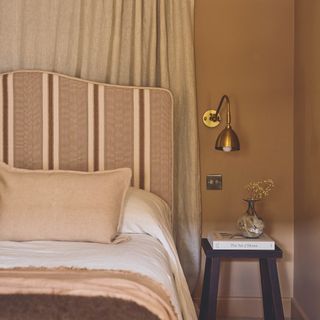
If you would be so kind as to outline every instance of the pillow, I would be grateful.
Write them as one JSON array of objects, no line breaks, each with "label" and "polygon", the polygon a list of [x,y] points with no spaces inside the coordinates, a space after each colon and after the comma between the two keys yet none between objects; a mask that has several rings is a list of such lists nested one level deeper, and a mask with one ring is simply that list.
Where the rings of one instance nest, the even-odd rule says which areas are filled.
[{"label": "pillow", "polygon": [[156,195],[141,189],[130,187],[127,193],[124,205],[122,220],[120,225],[119,232],[124,233],[145,233],[154,234],[159,228],[161,229],[164,227],[172,232],[172,223],[171,210],[165,201]]},{"label": "pillow", "polygon": [[0,164],[0,240],[11,240],[16,241],[39,240],[84,241],[106,243],[111,243],[117,233],[124,200],[131,178],[131,170],[126,168],[109,171],[94,172],[94,173],[71,171],[60,171],[28,170],[11,168],[4,164]]}]

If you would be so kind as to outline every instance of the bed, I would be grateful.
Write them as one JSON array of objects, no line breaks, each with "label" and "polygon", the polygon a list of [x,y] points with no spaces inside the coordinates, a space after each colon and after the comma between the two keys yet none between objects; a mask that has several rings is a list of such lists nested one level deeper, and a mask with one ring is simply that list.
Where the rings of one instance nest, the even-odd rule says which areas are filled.
[{"label": "bed", "polygon": [[144,88],[108,85],[83,80],[45,71],[21,70],[0,75],[0,311],[0,319],[197,319],[186,281],[178,257],[172,235],[173,178],[172,151],[172,97],[169,91],[158,88]]}]

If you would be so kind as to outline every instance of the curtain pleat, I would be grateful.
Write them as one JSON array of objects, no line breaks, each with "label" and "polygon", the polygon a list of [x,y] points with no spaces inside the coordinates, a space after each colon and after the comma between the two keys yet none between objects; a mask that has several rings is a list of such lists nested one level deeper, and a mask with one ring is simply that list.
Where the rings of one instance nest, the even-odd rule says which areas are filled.
[{"label": "curtain pleat", "polygon": [[177,246],[180,257],[190,288],[194,288],[197,281],[200,257],[200,228],[201,214],[200,209],[199,166],[194,62],[194,0],[9,0],[0,0],[0,72],[18,69],[41,69],[58,72],[91,80],[124,85],[158,86],[168,88],[173,92],[175,103],[174,107],[175,171],[175,191],[174,226]]}]

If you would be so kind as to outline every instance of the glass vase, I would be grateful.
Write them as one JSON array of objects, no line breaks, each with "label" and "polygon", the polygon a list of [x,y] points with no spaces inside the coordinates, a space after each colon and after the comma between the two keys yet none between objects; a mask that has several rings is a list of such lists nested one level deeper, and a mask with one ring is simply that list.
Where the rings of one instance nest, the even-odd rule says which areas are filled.
[{"label": "glass vase", "polygon": [[264,227],[264,223],[263,220],[258,217],[255,208],[255,204],[258,200],[249,199],[245,199],[243,200],[247,202],[248,206],[246,213],[238,219],[237,224],[238,228],[243,236],[249,238],[256,238],[263,234]]}]

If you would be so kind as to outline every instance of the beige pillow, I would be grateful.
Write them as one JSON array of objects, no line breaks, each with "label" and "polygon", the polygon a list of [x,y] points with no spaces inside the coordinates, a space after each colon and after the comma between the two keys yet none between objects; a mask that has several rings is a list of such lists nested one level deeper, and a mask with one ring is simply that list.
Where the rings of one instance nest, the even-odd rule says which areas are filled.
[{"label": "beige pillow", "polygon": [[71,171],[50,171],[15,169],[1,163],[0,168],[0,240],[11,240],[16,241],[39,240],[84,241],[110,243],[116,235],[125,196],[131,180],[131,170],[126,168],[109,171],[104,171],[91,173]]}]

